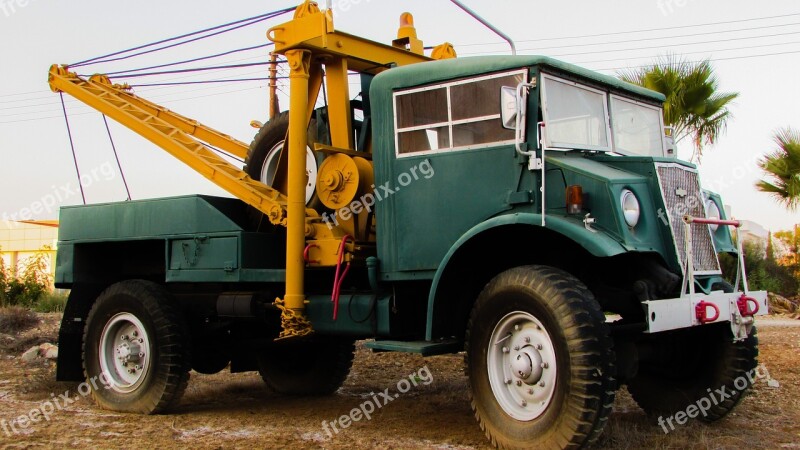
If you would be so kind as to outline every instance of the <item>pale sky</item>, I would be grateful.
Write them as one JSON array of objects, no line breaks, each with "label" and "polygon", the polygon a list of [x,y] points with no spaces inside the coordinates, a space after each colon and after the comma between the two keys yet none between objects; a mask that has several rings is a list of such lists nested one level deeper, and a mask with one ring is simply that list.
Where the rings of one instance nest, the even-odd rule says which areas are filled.
[{"label": "pale sky", "polygon": [[[800,3],[789,0],[763,2],[711,0],[634,0],[553,2],[510,0],[464,2],[515,39],[521,54],[544,54],[611,75],[617,69],[647,64],[660,54],[675,53],[693,60],[711,57],[723,91],[739,91],[726,135],[702,159],[701,174],[705,187],[720,192],[736,218],[752,220],[771,230],[787,229],[800,221],[800,212],[791,213],[754,187],[761,174],[753,161],[774,149],[772,134],[778,128],[790,126],[800,129],[800,90],[795,82],[800,71]],[[49,91],[46,80],[49,64],[69,63],[295,5],[292,1],[229,1],[190,0],[122,2],[33,0],[0,0],[0,59],[4,73],[0,101],[0,219],[12,219],[31,209],[34,219],[56,219],[56,206],[81,203],[75,172],[58,96]],[[428,46],[451,41],[460,55],[507,53],[507,45],[446,0],[333,0],[337,29],[387,43],[395,37],[400,12],[414,13],[418,35]],[[249,143],[256,131],[248,123],[267,118],[267,91],[262,81],[248,83],[139,88],[136,93]],[[226,194],[158,148],[113,122],[111,128],[133,199],[199,193]],[[125,194],[101,116],[73,99],[66,100],[79,164],[85,179],[88,203],[125,200]],[[93,73],[145,67],[266,43],[266,28],[289,19],[289,15],[176,49],[84,69]],[[265,67],[250,67],[233,71],[174,75],[134,80],[140,82],[183,81],[266,76]],[[263,49],[198,63],[205,66],[266,60]],[[689,157],[689,148],[681,148],[681,156]]]}]

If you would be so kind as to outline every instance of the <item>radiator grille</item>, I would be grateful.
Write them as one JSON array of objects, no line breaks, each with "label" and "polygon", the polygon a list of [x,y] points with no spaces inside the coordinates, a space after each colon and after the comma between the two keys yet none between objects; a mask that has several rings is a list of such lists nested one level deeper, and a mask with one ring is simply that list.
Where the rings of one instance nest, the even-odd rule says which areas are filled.
[{"label": "radiator grille", "polygon": [[[686,225],[682,219],[684,214],[688,214],[694,217],[705,217],[705,202],[700,189],[697,173],[689,168],[674,164],[657,164],[658,175],[663,197],[667,210],[670,226],[682,269],[685,271],[686,258],[685,239],[684,234]],[[692,224],[692,243],[695,273],[719,272],[720,268],[710,229],[706,224]]]}]

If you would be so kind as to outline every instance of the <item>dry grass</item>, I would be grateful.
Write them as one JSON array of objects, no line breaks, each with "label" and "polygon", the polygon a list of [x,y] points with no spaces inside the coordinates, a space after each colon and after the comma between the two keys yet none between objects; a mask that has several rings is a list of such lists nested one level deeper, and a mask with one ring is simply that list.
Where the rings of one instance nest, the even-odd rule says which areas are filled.
[{"label": "dry grass", "polygon": [[36,313],[25,308],[17,307],[0,308],[0,333],[11,334],[15,334],[29,329],[41,322]]}]

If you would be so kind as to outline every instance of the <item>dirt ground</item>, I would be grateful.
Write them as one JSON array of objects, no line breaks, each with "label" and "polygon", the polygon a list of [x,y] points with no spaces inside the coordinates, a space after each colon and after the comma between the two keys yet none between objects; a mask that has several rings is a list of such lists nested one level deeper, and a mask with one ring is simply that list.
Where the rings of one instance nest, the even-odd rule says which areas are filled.
[{"label": "dirt ground", "polygon": [[[489,448],[469,408],[461,354],[426,358],[405,354],[373,353],[359,345],[354,367],[344,386],[333,396],[322,398],[295,398],[270,395],[257,374],[192,375],[187,392],[176,411],[170,415],[144,416],[113,413],[96,408],[89,397],[82,397],[78,383],[59,383],[54,381],[55,365],[44,359],[25,364],[18,356],[32,345],[56,340],[59,315],[50,314],[35,328],[15,337],[0,336],[0,402],[0,448],[299,448],[318,449],[382,448],[473,449]],[[597,448],[611,449],[668,448],[728,449],[751,448],[800,448],[800,320],[768,318],[759,321],[761,361],[780,386],[771,387],[762,379],[734,412],[716,424],[689,423],[667,434],[643,414],[623,388],[618,393],[615,410]],[[417,385],[371,414],[371,420],[363,419],[338,432],[323,429],[323,421],[331,422],[387,389],[396,393],[399,381],[413,375]],[[72,402],[43,420],[15,430],[5,428],[14,418],[38,408],[50,399],[67,393]]]}]

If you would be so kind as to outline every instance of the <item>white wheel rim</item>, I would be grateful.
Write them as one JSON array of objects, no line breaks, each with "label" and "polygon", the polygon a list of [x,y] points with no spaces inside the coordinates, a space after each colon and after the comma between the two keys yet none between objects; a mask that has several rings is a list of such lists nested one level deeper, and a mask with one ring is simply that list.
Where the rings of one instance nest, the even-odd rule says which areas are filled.
[{"label": "white wheel rim", "polygon": [[540,417],[546,410],[552,400],[556,390],[557,370],[555,351],[551,337],[541,322],[529,313],[517,311],[508,314],[499,321],[492,332],[487,353],[487,370],[492,391],[497,402],[508,415],[517,420],[530,421]]},{"label": "white wheel rim", "polygon": [[[270,149],[264,160],[260,174],[260,181],[268,186],[272,186],[275,177],[277,173],[280,154],[284,146],[284,141],[281,141]],[[317,179],[318,167],[316,159],[313,150],[307,146],[306,174],[308,178],[306,189],[306,203],[309,203],[315,192]]]},{"label": "white wheel rim", "polygon": [[131,313],[119,313],[109,320],[102,331],[99,344],[99,361],[103,376],[110,389],[120,393],[129,393],[135,390],[141,385],[150,369],[151,351],[149,337],[141,321]]}]

